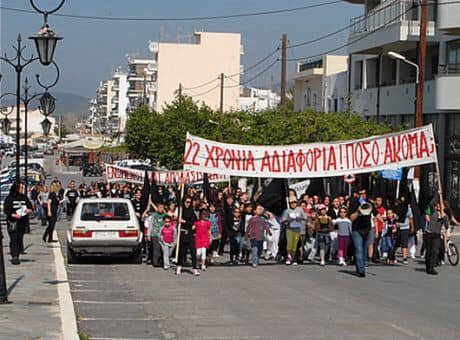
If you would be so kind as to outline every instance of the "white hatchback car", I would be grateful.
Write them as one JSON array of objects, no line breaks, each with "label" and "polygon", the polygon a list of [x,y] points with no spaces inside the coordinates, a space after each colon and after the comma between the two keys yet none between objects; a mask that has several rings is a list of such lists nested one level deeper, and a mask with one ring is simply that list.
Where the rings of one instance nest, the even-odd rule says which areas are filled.
[{"label": "white hatchback car", "polygon": [[108,198],[92,198],[90,199],[81,199],[78,204],[72,218],[69,230],[67,232],[67,253],[68,263],[75,263],[79,255],[92,255],[129,254],[135,262],[142,263],[142,235],[139,224],[133,205],[128,199]]}]

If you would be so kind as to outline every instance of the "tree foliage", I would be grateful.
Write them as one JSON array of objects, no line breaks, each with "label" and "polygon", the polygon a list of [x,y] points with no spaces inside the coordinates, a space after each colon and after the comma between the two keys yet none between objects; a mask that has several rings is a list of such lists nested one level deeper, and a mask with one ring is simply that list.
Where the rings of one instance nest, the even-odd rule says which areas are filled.
[{"label": "tree foliage", "polygon": [[322,113],[309,111],[299,112],[271,110],[259,112],[245,112],[237,111],[221,114],[204,105],[200,105],[188,97],[184,97],[181,101],[177,100],[165,107],[162,115],[143,106],[132,113],[127,124],[127,134],[125,143],[130,153],[135,157],[150,158],[154,164],[158,164],[171,169],[181,169],[182,165],[186,132],[208,139],[230,143],[254,145],[278,145],[345,140],[359,138],[391,132],[390,126],[366,120],[357,115],[348,113]]}]

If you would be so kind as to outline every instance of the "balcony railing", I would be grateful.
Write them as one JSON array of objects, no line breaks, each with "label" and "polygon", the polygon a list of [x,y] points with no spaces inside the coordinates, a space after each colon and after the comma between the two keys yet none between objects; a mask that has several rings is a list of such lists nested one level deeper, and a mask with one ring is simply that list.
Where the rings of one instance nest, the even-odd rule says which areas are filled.
[{"label": "balcony railing", "polygon": [[414,5],[410,2],[402,0],[385,1],[385,2],[371,10],[365,15],[353,18],[350,21],[350,38],[355,36],[374,31],[384,26],[408,20],[415,20],[414,15],[416,18],[417,8],[410,9]]},{"label": "balcony railing", "polygon": [[439,75],[442,76],[456,75],[456,76],[460,75],[460,64],[454,64],[450,63],[446,65],[439,65]]},{"label": "balcony railing", "polygon": [[307,62],[298,64],[298,72],[302,72],[310,69],[317,68],[322,68],[323,66],[323,62],[322,58],[317,59]]}]

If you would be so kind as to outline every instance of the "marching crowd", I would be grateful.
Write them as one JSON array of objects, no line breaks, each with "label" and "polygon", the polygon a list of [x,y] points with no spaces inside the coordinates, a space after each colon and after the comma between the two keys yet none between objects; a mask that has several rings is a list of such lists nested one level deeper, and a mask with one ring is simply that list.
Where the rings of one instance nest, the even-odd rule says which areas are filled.
[{"label": "marching crowd", "polygon": [[[335,197],[302,194],[299,198],[294,190],[290,190],[286,199],[287,209],[278,217],[238,188],[234,191],[228,187],[220,190],[212,186],[209,200],[192,186],[188,187],[183,199],[179,200],[180,195],[173,186],[158,187],[156,200],[149,199],[146,209],[142,201],[142,186],[135,184],[108,184],[101,181],[88,184],[71,182],[65,187],[55,178],[48,186],[36,183],[25,196],[23,184],[13,185],[4,205],[10,239],[10,250],[13,264],[20,264],[19,255],[24,252],[23,238],[28,229],[30,212],[36,211],[44,229],[43,242],[56,242],[52,237],[56,222],[62,211],[70,219],[80,198],[103,197],[127,198],[132,201],[144,237],[143,248],[146,263],[169,270],[171,261],[176,259],[175,250],[178,246],[176,274],[180,275],[190,253],[192,273],[197,276],[210,265],[221,263],[230,265],[249,264],[256,268],[261,260],[296,265],[305,261],[317,262],[322,266],[333,264],[344,266],[355,264],[357,276],[364,277],[369,262],[380,263],[391,266],[398,262],[404,265],[417,256],[417,243],[422,242],[419,256],[425,256],[426,273],[436,275],[435,267],[442,263],[444,254],[444,241],[448,239],[450,224],[459,225],[445,202],[440,202],[438,196],[434,197],[422,215],[423,223],[419,226],[414,225],[414,216],[407,197],[403,195],[390,204],[381,197],[369,198],[365,189],[358,190],[351,195],[339,195]],[[229,251],[228,261],[220,259],[228,245]],[[423,240],[417,239],[418,229],[422,229]],[[25,208],[20,213],[16,209],[20,206]]]}]

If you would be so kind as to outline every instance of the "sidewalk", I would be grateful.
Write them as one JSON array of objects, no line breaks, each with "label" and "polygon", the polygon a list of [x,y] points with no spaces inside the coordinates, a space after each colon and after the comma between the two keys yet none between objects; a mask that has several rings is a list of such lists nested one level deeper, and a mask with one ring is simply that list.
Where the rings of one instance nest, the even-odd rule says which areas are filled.
[{"label": "sidewalk", "polygon": [[[69,322],[68,316],[72,315],[74,320],[73,306],[70,299],[70,307],[65,295],[68,285],[65,275],[65,268],[63,275],[60,266],[63,267],[62,256],[58,243],[46,244],[41,239],[43,228],[33,220],[31,226],[31,234],[26,234],[24,241],[27,254],[21,256],[21,264],[17,266],[11,266],[8,245],[9,241],[8,234],[3,240],[9,298],[14,303],[6,305],[0,305],[0,339],[63,339],[76,338],[76,329],[74,334],[69,336],[68,330],[73,328],[75,320]],[[67,320],[65,325],[61,320]],[[6,232],[4,224],[3,231]]]}]

